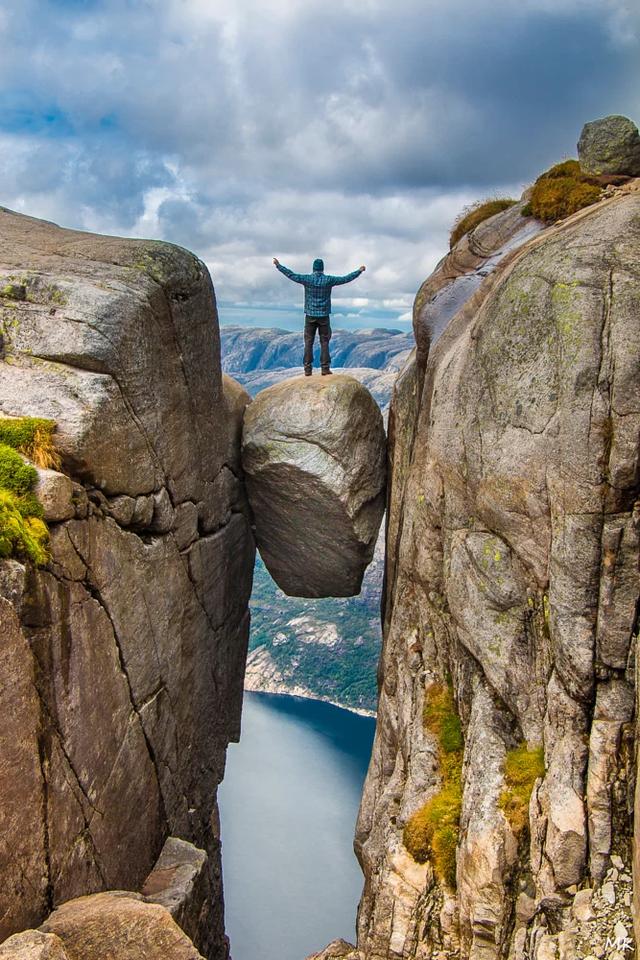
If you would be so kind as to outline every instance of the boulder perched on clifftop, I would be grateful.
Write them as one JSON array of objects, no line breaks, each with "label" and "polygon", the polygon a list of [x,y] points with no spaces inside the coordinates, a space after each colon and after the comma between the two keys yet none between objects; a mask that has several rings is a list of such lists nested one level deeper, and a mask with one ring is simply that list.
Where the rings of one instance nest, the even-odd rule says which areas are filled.
[{"label": "boulder perched on clifftop", "polygon": [[351,596],[359,592],[365,570],[372,557],[384,507],[386,441],[381,412],[369,392],[357,380],[340,374],[327,378],[293,378],[260,392],[245,413],[243,440],[243,463],[259,548],[266,565],[278,585],[289,595],[310,597]]},{"label": "boulder perched on clifftop", "polygon": [[578,144],[578,152],[581,167],[585,173],[597,175],[605,174],[616,175],[640,176],[640,136],[637,126],[627,117],[613,115],[584,124]]}]

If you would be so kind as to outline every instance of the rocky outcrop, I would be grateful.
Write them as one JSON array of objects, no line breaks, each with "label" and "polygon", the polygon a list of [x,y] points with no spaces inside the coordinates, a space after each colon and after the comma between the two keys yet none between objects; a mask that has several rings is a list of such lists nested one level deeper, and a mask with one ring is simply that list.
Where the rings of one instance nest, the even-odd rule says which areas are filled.
[{"label": "rocky outcrop", "polygon": [[413,306],[413,327],[419,363],[423,365],[430,351],[451,320],[479,290],[485,279],[507,256],[543,229],[543,225],[532,217],[523,215],[527,200],[524,198],[510,208],[487,219],[461,238],[440,262],[419,289]]},{"label": "rocky outcrop", "polygon": [[120,891],[111,891],[69,901],[54,911],[40,929],[44,934],[52,934],[60,940],[69,960],[101,960],[106,957],[116,957],[120,960],[179,960],[202,960],[202,957],[165,908],[159,905],[145,902],[141,897]]},{"label": "rocky outcrop", "polygon": [[139,889],[170,834],[192,842],[206,851],[211,900],[205,944],[209,956],[225,957],[216,800],[228,740],[238,738],[254,547],[240,476],[240,434],[246,393],[221,375],[214,293],[206,269],[196,258],[175,246],[80,234],[2,210],[0,214],[0,322],[2,326],[0,414],[50,417],[58,423],[54,440],[63,463],[59,472],[41,471],[39,489],[51,530],[51,562],[39,570],[12,560],[0,563],[0,607],[5,665],[1,690],[0,793],[0,938],[40,922],[58,903],[110,888]]},{"label": "rocky outcrop", "polygon": [[358,960],[358,954],[352,944],[340,939],[332,942],[321,952],[310,956],[307,960]]},{"label": "rocky outcrop", "polygon": [[593,175],[615,175],[640,176],[640,136],[637,126],[629,119],[623,116],[613,115],[585,124],[578,143],[578,152],[580,165],[584,172]]},{"label": "rocky outcrop", "polygon": [[[630,932],[631,811],[634,776],[634,657],[638,628],[640,369],[639,273],[640,195],[635,183],[526,242],[508,256],[452,316],[435,345],[413,358],[398,377],[390,419],[390,476],[384,633],[377,732],[356,833],[356,847],[366,879],[359,913],[357,955],[363,958],[468,957],[477,960],[542,960],[546,958],[605,954],[606,937]],[[418,863],[405,846],[404,825],[440,791],[453,770],[427,720],[434,692],[448,683],[463,730],[459,833],[440,838],[456,855],[455,883],[439,871],[433,853]],[[513,797],[504,770],[515,753],[535,758],[542,748],[543,776],[531,775],[531,799]],[[520,823],[510,812],[519,803]]]},{"label": "rocky outcrop", "polygon": [[65,950],[63,941],[54,934],[46,933],[36,930],[29,930],[9,937],[0,947],[0,960],[70,960],[69,956]]},{"label": "rocky outcrop", "polygon": [[203,960],[202,956],[164,907],[147,902],[138,895],[120,891],[112,891],[69,901],[53,912],[39,930],[28,930],[10,937],[0,947],[0,960],[102,960],[113,957],[119,960],[138,960],[143,957],[147,960]]},{"label": "rocky outcrop", "polygon": [[192,844],[174,837],[169,837],[165,843],[159,858],[140,891],[147,902],[157,903],[166,908],[181,929],[193,940],[198,940],[206,956],[214,945],[207,942],[208,927],[207,914],[211,906],[210,874],[207,854]]},{"label": "rocky outcrop", "polygon": [[197,960],[202,957],[189,938],[204,938],[206,949],[215,946],[205,941],[208,930],[207,915],[212,906],[207,854],[185,841],[170,836],[166,841],[160,856],[146,880],[141,894],[123,891],[112,891],[70,900],[53,912],[38,930],[28,930],[10,937],[0,946],[0,960],[101,960],[105,957],[134,958],[144,957],[153,960]]},{"label": "rocky outcrop", "polygon": [[341,375],[326,377],[304,377],[287,380],[261,392],[247,409],[244,422],[242,462],[255,525],[256,539],[264,562],[275,581],[286,594],[304,597],[352,596],[359,592],[366,567],[372,558],[384,507],[386,441],[380,410],[368,391],[354,379]]}]

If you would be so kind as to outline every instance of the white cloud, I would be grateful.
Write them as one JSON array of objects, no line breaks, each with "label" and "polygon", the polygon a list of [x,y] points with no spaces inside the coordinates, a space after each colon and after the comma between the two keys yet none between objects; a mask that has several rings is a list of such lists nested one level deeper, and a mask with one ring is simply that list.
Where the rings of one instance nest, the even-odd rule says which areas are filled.
[{"label": "white cloud", "polygon": [[637,4],[634,0],[497,0],[337,0],[329,9],[323,0],[159,0],[74,3],[46,0],[0,0],[0,154],[4,205],[85,229],[169,239],[194,249],[212,268],[219,298],[229,302],[297,305],[300,292],[272,269],[272,255],[306,271],[315,255],[323,255],[331,272],[342,272],[366,262],[367,272],[341,301],[346,309],[396,311],[406,319],[416,288],[446,250],[450,225],[462,206],[494,192],[512,193],[556,158],[572,153],[583,121],[608,112],[640,113]]}]

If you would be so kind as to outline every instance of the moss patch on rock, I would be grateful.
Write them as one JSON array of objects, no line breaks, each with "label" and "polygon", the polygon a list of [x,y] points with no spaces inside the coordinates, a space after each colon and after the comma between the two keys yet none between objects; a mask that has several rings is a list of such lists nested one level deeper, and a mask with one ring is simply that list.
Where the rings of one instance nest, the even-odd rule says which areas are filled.
[{"label": "moss patch on rock", "polygon": [[437,737],[442,786],[439,791],[414,813],[404,827],[403,843],[414,859],[421,863],[431,859],[437,878],[452,890],[456,889],[456,860],[462,799],[462,765],[464,745],[459,717],[456,710],[452,689],[446,685],[433,684],[426,691],[423,718],[425,727]]},{"label": "moss patch on rock", "polygon": [[33,489],[37,481],[37,472],[33,466],[26,464],[18,452],[6,444],[0,442],[0,487],[20,496],[27,494]]},{"label": "moss patch on rock", "polygon": [[5,444],[24,454],[39,467],[58,469],[60,465],[60,458],[53,444],[53,433],[55,429],[55,421],[42,418],[21,417],[17,418],[0,418],[0,444]]},{"label": "moss patch on rock", "polygon": [[509,198],[491,198],[493,199],[482,200],[464,208],[454,223],[450,235],[450,248],[453,248],[460,239],[484,221],[516,204],[516,200]]},{"label": "moss patch on rock", "polygon": [[37,565],[41,565],[47,562],[49,558],[48,546],[49,540],[48,528],[41,517],[29,515],[28,510],[33,508],[34,498],[21,498],[7,490],[0,488],[0,558],[15,556],[28,559]]},{"label": "moss patch on rock", "polygon": [[583,172],[577,160],[566,160],[554,166],[540,176],[535,182],[530,199],[522,211],[524,216],[533,216],[544,222],[550,223],[566,217],[598,201],[602,194],[602,187],[595,178],[589,176]]},{"label": "moss patch on rock", "polygon": [[25,301],[27,297],[26,285],[12,282],[7,282],[0,289],[0,298],[19,301]]},{"label": "moss patch on rock", "polygon": [[452,691],[449,686],[434,684],[427,688],[423,712],[423,720],[425,727],[437,736],[441,752],[445,757],[454,755],[462,751],[464,746],[460,719],[456,711]]},{"label": "moss patch on rock", "polygon": [[543,747],[528,749],[527,743],[523,743],[506,754],[504,776],[505,785],[498,804],[505,815],[514,833],[519,838],[529,826],[529,802],[536,780],[545,774]]}]

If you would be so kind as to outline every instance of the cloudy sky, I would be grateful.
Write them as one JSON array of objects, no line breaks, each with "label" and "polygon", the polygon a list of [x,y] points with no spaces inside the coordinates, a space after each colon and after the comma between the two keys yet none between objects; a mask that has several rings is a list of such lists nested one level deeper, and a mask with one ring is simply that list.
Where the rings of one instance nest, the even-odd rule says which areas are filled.
[{"label": "cloudy sky", "polygon": [[77,228],[171,240],[195,251],[211,267],[223,321],[296,327],[300,320],[300,289],[275,272],[270,258],[307,272],[313,257],[323,255],[328,272],[347,272],[365,262],[369,270],[334,302],[334,326],[405,325],[416,288],[446,250],[450,223],[466,204],[491,194],[515,194],[551,163],[573,154],[583,121],[618,112],[640,120],[640,2],[634,0],[239,0],[0,0],[0,157],[2,205]]}]

